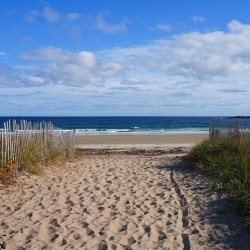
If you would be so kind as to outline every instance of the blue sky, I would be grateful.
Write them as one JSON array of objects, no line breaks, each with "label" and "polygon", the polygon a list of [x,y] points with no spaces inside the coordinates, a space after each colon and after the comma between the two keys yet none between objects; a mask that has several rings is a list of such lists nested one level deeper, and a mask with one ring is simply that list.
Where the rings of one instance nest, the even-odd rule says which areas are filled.
[{"label": "blue sky", "polygon": [[0,115],[76,115],[80,116],[103,115],[160,115],[164,116],[181,115],[249,115],[250,111],[250,2],[246,0],[213,0],[209,1],[163,0],[139,0],[135,1],[93,0],[63,0],[59,1],[29,0],[0,0],[1,31],[0,46]]}]

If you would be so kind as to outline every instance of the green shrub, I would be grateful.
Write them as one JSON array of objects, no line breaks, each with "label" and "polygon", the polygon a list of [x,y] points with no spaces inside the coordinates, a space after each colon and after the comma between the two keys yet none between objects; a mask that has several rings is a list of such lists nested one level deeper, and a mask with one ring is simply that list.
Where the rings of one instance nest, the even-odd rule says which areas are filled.
[{"label": "green shrub", "polygon": [[229,193],[233,199],[235,207],[242,215],[246,217],[246,221],[250,221],[250,147],[249,134],[229,138],[225,137],[217,139],[204,141],[192,148],[189,155],[191,160],[195,163],[196,166],[212,176],[215,176],[215,182],[213,185],[213,190],[223,190]]}]

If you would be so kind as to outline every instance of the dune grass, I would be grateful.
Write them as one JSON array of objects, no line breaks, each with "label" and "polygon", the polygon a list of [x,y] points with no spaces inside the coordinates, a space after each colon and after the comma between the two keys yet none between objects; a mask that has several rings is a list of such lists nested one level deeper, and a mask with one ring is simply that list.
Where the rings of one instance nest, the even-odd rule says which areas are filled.
[{"label": "dune grass", "polygon": [[249,134],[239,134],[236,136],[219,138],[212,140],[207,140],[195,146],[191,151],[189,155],[191,160],[195,163],[196,167],[215,177],[215,181],[213,185],[213,189],[227,192],[232,197],[234,206],[237,211],[246,218],[247,225],[250,226],[250,145]]},{"label": "dune grass", "polygon": [[0,181],[4,184],[11,184],[18,171],[25,171],[31,174],[39,175],[43,173],[45,166],[48,166],[50,164],[55,164],[59,162],[63,162],[69,160],[78,156],[79,155],[78,151],[67,148],[67,145],[64,144],[64,149],[61,144],[60,147],[56,144],[47,145],[40,145],[38,148],[36,143],[35,145],[31,139],[25,146],[20,145],[19,150],[20,154],[22,155],[20,159],[22,163],[21,168],[17,168],[16,162],[10,161],[0,166]]},{"label": "dune grass", "polygon": [[14,119],[12,127],[10,121],[4,124],[4,129],[0,129],[0,183],[8,184],[13,180],[17,172],[24,170],[27,172],[34,174],[41,174],[46,165],[60,161],[64,161],[71,158],[76,154],[75,149],[75,134],[73,130],[67,131],[55,130],[54,126],[51,122],[33,123],[26,121],[22,121],[18,125]]}]

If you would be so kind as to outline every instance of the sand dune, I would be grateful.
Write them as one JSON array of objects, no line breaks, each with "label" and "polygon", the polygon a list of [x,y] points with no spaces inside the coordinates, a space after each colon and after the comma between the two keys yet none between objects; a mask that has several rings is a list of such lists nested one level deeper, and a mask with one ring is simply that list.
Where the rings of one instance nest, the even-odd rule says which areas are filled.
[{"label": "sand dune", "polygon": [[5,190],[0,191],[0,220],[0,234],[7,245],[7,249],[113,249],[248,249],[250,243],[249,236],[245,231],[238,217],[233,214],[225,199],[218,200],[218,195],[211,191],[210,184],[206,179],[190,169],[184,164],[180,155],[167,154],[135,155],[123,152],[114,154],[110,153],[86,155],[83,159],[66,164],[64,168],[48,170],[46,176],[40,177],[33,176],[24,178],[25,185],[21,188],[8,188],[9,192]]}]

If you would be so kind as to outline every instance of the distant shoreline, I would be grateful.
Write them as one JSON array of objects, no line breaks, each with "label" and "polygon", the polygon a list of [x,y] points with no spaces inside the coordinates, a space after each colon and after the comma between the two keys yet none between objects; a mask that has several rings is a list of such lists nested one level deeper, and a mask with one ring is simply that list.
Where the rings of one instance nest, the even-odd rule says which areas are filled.
[{"label": "distant shoreline", "polygon": [[227,116],[226,118],[232,119],[230,118],[235,119],[235,118],[242,119],[249,119],[250,117],[250,116]]}]

